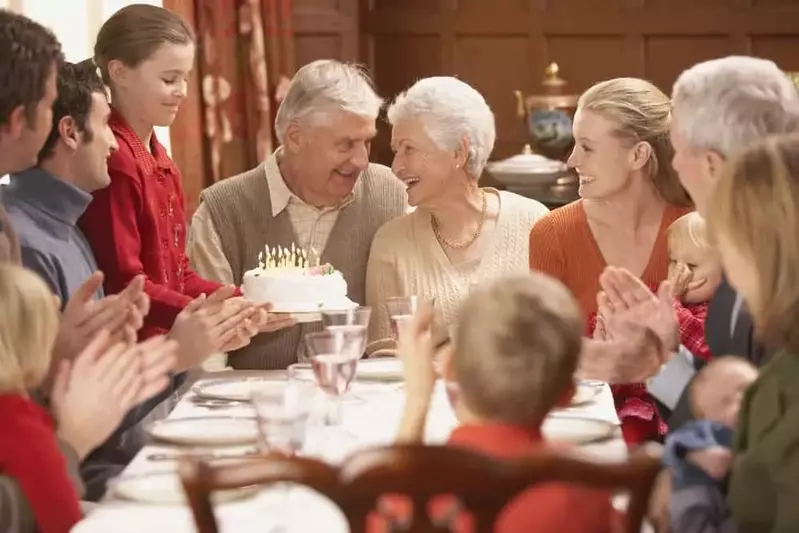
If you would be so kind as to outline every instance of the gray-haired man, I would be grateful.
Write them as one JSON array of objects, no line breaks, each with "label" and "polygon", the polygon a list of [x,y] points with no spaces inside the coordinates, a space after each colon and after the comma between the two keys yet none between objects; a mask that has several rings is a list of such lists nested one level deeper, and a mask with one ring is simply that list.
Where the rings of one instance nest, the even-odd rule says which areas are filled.
[{"label": "gray-haired man", "polygon": [[[202,192],[201,204],[193,218],[187,248],[194,267],[203,276],[225,283],[241,284],[244,272],[257,266],[258,254],[265,246],[290,248],[292,243],[304,249],[318,251],[321,263],[330,263],[344,274],[352,301],[363,303],[366,265],[374,233],[385,222],[404,213],[408,207],[405,187],[386,167],[369,162],[370,143],[376,134],[375,121],[384,102],[375,92],[367,75],[358,67],[333,60],[319,60],[304,66],[295,75],[277,113],[275,128],[280,147],[263,163],[251,170],[216,184]],[[247,347],[230,354],[230,365],[238,369],[277,369],[297,361],[302,334],[315,326],[288,322],[283,330],[260,335]]]}]

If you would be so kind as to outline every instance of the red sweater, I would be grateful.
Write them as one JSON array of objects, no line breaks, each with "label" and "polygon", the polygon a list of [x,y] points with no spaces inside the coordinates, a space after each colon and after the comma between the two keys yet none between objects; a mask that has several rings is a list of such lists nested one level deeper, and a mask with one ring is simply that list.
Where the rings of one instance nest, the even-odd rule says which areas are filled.
[{"label": "red sweater", "polygon": [[111,181],[108,187],[94,193],[94,198],[79,223],[91,246],[99,267],[105,274],[105,294],[119,293],[138,274],[146,275],[145,291],[151,299],[151,308],[140,334],[142,338],[165,333],[170,329],[178,313],[195,297],[203,293],[209,294],[218,289],[220,284],[201,278],[190,268],[185,250],[186,226],[185,200],[183,193],[180,172],[153,133],[149,151],[120,114],[113,110],[109,123],[120,148],[108,159],[108,169]]},{"label": "red sweater", "polygon": [[[620,518],[614,509],[608,492],[580,486],[551,483],[534,486],[521,493],[506,505],[497,520],[494,529],[494,533],[534,533],[538,532],[599,533],[609,533]],[[522,457],[545,445],[539,429],[530,430],[515,426],[497,423],[475,425],[462,425],[452,432],[448,445],[466,448],[500,459],[510,459]],[[471,516],[463,514],[455,518],[454,533],[473,533],[476,529]],[[435,500],[432,506],[432,516],[446,515],[452,504],[446,496]],[[388,504],[391,511],[399,516],[412,510],[401,501],[392,498]],[[378,517],[372,517],[367,530],[371,533],[385,531],[385,525]]]},{"label": "red sweater", "polygon": [[40,533],[67,533],[82,518],[78,494],[68,475],[66,462],[57,445],[53,421],[45,410],[30,399],[17,394],[0,394],[0,472],[16,480],[35,517],[37,529]]},{"label": "red sweater", "polygon": [[[594,326],[600,275],[607,265],[588,223],[581,199],[551,212],[537,222],[530,233],[530,270],[543,272],[556,278],[569,288],[577,300],[588,325],[587,335],[592,336]],[[667,428],[659,416],[656,405],[642,384],[619,384],[612,387],[613,393],[625,440],[631,445],[665,435]],[[647,264],[641,276],[642,281],[655,290],[667,276],[669,261],[667,246],[667,228],[679,217],[691,211],[690,208],[667,205],[664,210],[660,227]]]}]

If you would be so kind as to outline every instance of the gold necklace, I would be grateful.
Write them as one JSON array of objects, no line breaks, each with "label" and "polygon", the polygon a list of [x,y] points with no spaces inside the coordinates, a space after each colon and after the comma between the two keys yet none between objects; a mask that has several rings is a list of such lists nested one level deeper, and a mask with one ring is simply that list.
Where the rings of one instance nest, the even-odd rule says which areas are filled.
[{"label": "gold necklace", "polygon": [[452,249],[464,249],[472,245],[477,239],[481,233],[486,219],[487,209],[487,197],[485,192],[481,188],[482,198],[482,202],[481,217],[478,226],[471,236],[464,243],[453,243],[448,241],[441,235],[438,223],[434,215],[432,218],[432,225],[435,236],[440,243],[445,246]]}]

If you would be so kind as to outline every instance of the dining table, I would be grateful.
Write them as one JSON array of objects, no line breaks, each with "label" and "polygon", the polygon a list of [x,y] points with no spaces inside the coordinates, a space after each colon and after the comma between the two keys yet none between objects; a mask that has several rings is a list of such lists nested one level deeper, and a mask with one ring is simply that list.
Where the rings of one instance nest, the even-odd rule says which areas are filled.
[{"label": "dining table", "polygon": [[[221,420],[254,417],[253,406],[246,402],[205,402],[202,395],[214,385],[237,382],[256,383],[260,380],[288,380],[286,371],[228,371],[203,375],[185,392],[165,419],[154,423],[150,439],[118,478],[110,483],[106,494],[73,529],[73,533],[187,533],[196,531],[191,510],[185,502],[177,472],[178,458],[184,453],[209,453],[211,457],[252,453],[252,444],[226,442],[224,446],[198,449],[188,443],[178,444],[158,440],[158,424],[171,423],[202,424],[209,431]],[[404,385],[400,379],[369,379],[370,363],[359,364],[355,377],[341,402],[341,418],[338,424],[308,423],[302,454],[318,458],[334,464],[363,448],[391,444],[396,435],[404,403]],[[239,533],[292,532],[343,533],[348,531],[343,514],[331,501],[310,489],[297,485],[280,484],[258,490],[237,498],[221,499],[214,507],[221,532]],[[585,382],[580,385],[585,396],[568,407],[553,411],[544,423],[545,438],[575,442],[575,452],[604,461],[622,461],[628,456],[609,385],[599,382]],[[447,396],[445,384],[439,381],[435,387],[426,424],[424,440],[428,445],[443,444],[457,422]]]}]

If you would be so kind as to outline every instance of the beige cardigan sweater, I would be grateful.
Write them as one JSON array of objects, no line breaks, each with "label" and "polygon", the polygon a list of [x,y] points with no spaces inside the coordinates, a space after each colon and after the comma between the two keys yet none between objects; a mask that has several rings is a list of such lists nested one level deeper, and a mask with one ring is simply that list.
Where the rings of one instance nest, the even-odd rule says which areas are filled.
[{"label": "beige cardigan sweater", "polygon": [[484,282],[512,273],[529,272],[529,234],[536,221],[549,211],[543,204],[510,192],[486,190],[499,193],[500,210],[493,239],[480,262],[470,276],[465,276],[451,264],[433,232],[430,213],[422,208],[386,223],[376,232],[368,263],[366,278],[366,304],[373,309],[369,332],[370,351],[389,347],[390,343],[380,342],[390,337],[390,324],[385,302],[388,297],[415,295],[435,298],[436,323],[440,329],[456,323],[460,304],[475,282]]}]

